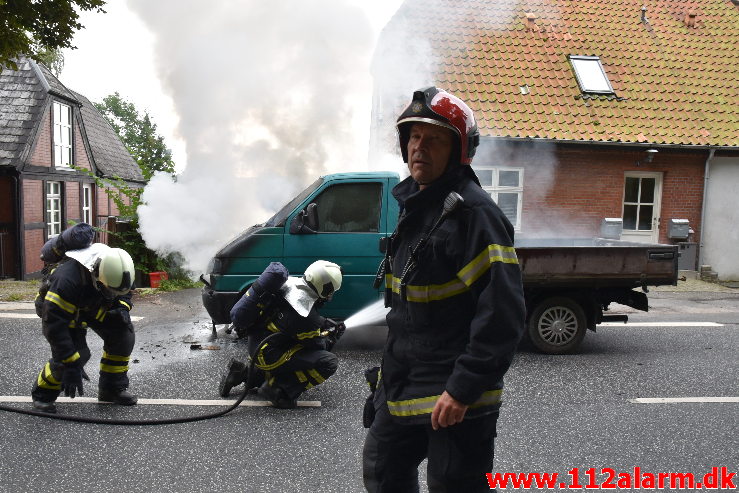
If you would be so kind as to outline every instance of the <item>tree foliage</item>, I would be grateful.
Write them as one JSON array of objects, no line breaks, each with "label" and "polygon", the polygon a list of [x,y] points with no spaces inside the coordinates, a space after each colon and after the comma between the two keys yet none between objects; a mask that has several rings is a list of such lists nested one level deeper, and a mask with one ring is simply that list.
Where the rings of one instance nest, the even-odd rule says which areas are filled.
[{"label": "tree foliage", "polygon": [[23,54],[37,61],[43,61],[40,56],[46,50],[55,50],[65,48],[75,48],[71,43],[74,33],[83,27],[79,20],[78,10],[87,11],[93,10],[104,13],[105,0],[0,0],[0,72],[5,66],[17,71],[17,66],[14,60]]},{"label": "tree foliage", "polygon": [[155,171],[163,171],[174,175],[175,169],[170,150],[166,147],[163,137],[157,134],[157,126],[152,121],[147,111],[141,116],[133,104],[124,99],[117,92],[104,98],[102,103],[95,103],[96,108],[102,113],[111,124],[141,169],[144,178],[148,181]]},{"label": "tree foliage", "polygon": [[56,77],[60,76],[64,66],[64,56],[61,49],[55,49],[45,48],[38,53],[38,60],[42,62]]}]

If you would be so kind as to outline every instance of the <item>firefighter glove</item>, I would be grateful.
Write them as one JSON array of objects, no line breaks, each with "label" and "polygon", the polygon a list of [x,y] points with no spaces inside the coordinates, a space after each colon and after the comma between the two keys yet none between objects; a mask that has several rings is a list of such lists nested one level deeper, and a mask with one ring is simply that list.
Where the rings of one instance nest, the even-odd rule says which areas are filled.
[{"label": "firefighter glove", "polygon": [[61,389],[65,396],[72,398],[74,398],[77,393],[81,396],[84,395],[82,382],[83,378],[89,381],[89,378],[81,365],[77,362],[73,362],[71,363],[64,363],[64,370],[61,382]]},{"label": "firefighter glove", "polygon": [[328,332],[328,336],[334,343],[339,340],[344,333],[346,329],[345,324],[341,322],[337,322],[327,317],[324,322],[323,327]]},{"label": "firefighter glove", "polygon": [[122,307],[108,310],[105,319],[113,323],[120,324],[127,326],[131,326],[131,320],[129,312],[126,308]]}]

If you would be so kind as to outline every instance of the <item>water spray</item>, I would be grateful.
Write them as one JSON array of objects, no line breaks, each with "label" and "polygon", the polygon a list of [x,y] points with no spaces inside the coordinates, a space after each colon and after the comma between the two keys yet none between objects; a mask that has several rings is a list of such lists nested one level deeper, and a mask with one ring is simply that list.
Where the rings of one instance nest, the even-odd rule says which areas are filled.
[{"label": "water spray", "polygon": [[345,320],[344,323],[347,329],[364,326],[380,325],[385,323],[387,313],[389,312],[389,308],[384,307],[384,300],[380,299],[359,311]]}]

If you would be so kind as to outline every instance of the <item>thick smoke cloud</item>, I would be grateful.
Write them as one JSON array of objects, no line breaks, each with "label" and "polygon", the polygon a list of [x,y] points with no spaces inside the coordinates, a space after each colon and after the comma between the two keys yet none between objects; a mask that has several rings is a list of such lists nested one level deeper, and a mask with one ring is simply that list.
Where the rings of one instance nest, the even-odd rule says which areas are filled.
[{"label": "thick smoke cloud", "polygon": [[203,2],[191,0],[129,0],[129,4],[156,36],[156,54],[159,75],[173,100],[180,119],[178,130],[187,144],[188,165],[175,182],[165,175],[154,176],[142,196],[146,204],[139,209],[141,229],[147,245],[159,251],[180,251],[187,259],[189,268],[197,273],[224,242],[252,224],[263,222],[292,196],[318,176],[330,172],[367,169],[367,153],[372,85],[369,70],[374,40],[369,21],[361,10],[341,0],[306,0],[286,2],[242,1]]}]

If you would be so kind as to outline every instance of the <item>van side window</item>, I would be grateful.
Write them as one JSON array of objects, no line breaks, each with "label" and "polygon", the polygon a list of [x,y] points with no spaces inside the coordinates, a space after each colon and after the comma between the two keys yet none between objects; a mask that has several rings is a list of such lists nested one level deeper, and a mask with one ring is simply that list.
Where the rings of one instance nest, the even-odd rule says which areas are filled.
[{"label": "van side window", "polygon": [[382,189],[382,183],[353,183],[334,185],[323,191],[313,202],[317,204],[318,220],[318,232],[378,232],[381,211]]}]

